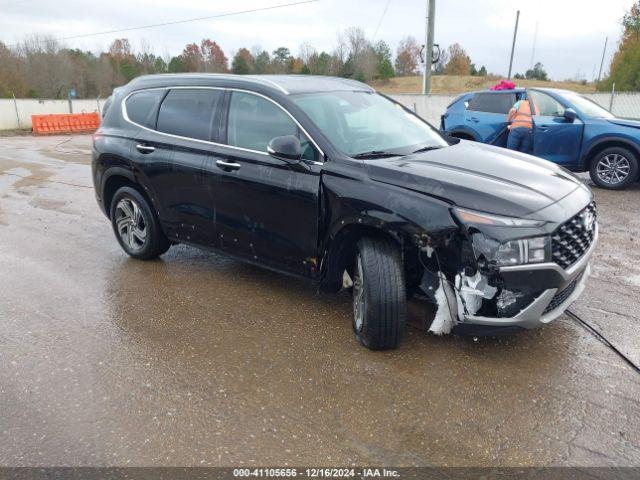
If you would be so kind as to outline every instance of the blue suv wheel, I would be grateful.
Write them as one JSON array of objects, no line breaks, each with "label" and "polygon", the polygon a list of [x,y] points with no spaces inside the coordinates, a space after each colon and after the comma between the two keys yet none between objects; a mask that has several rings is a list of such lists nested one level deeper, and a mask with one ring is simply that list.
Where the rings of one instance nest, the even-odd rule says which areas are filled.
[{"label": "blue suv wheel", "polygon": [[590,167],[590,175],[593,182],[599,187],[609,189],[623,189],[633,182],[638,178],[638,161],[635,154],[629,150],[621,147],[611,147],[605,149],[593,156]]}]

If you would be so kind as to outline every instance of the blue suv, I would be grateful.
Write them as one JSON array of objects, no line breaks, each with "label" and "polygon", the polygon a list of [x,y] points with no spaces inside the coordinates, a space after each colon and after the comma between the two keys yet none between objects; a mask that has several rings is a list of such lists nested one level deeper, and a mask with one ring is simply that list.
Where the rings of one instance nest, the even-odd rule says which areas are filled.
[{"label": "blue suv", "polygon": [[532,154],[550,161],[576,172],[589,172],[594,183],[600,187],[610,189],[622,189],[638,179],[638,162],[640,158],[640,122],[618,118],[608,111],[582,95],[566,90],[539,88],[471,92],[458,97],[449,105],[445,114],[441,118],[441,130],[454,137],[505,147],[508,135],[506,115],[517,100],[527,99],[537,107],[538,113],[534,118]]}]

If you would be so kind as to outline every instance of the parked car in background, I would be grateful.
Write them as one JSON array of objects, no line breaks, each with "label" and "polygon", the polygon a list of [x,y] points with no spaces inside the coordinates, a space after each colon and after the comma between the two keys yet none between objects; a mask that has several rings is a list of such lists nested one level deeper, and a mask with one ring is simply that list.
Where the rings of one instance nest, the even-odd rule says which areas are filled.
[{"label": "parked car in background", "polygon": [[124,252],[142,261],[160,256],[177,242],[210,249],[268,268],[317,282],[323,291],[351,290],[353,301],[353,328],[358,341],[372,350],[398,347],[405,329],[406,301],[412,295],[419,295],[439,305],[431,330],[445,334],[455,327],[487,331],[529,329],[544,325],[560,315],[583,290],[597,238],[596,208],[589,188],[559,167],[533,157],[485,145],[447,138],[406,108],[356,81],[327,77],[188,74],[141,77],[115,90],[93,144],[93,177],[96,196]]},{"label": "parked car in background", "polygon": [[575,172],[589,172],[594,183],[601,188],[621,189],[638,180],[640,152],[640,122],[618,118],[608,111],[584,96],[567,90],[536,88],[473,92],[461,95],[450,104],[441,119],[441,130],[455,137],[505,147],[508,133],[506,119],[507,113],[517,100],[526,98],[537,107],[538,113],[534,118],[532,154],[555,163]]}]

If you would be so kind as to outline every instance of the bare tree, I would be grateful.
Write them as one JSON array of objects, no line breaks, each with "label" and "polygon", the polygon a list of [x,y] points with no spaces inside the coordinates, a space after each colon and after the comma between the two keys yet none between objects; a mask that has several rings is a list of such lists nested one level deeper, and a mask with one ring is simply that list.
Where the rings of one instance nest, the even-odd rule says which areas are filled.
[{"label": "bare tree", "polygon": [[305,42],[300,45],[299,56],[300,60],[305,64],[308,65],[312,57],[315,56],[317,57],[317,53],[316,49],[312,45],[307,42]]},{"label": "bare tree", "polygon": [[413,75],[417,74],[417,67],[420,60],[420,48],[415,38],[411,36],[406,36],[400,43],[397,49],[396,59],[395,63],[396,71],[400,76]]},{"label": "bare tree", "polygon": [[449,47],[448,52],[449,59],[445,68],[445,73],[448,75],[469,75],[471,72],[471,60],[470,58],[460,44],[456,43]]}]

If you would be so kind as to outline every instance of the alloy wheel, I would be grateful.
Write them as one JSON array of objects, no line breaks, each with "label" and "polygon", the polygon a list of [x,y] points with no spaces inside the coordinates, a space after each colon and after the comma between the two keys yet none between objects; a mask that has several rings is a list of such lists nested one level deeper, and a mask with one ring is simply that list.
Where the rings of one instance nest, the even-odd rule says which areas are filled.
[{"label": "alloy wheel", "polygon": [[364,278],[361,258],[358,253],[356,260],[355,274],[353,280],[353,298],[354,320],[354,324],[356,332],[361,332],[363,328],[364,322],[365,301],[364,296]]},{"label": "alloy wheel", "polygon": [[631,168],[629,160],[625,156],[615,153],[614,153],[603,156],[598,162],[596,170],[598,177],[602,182],[611,185],[616,185],[624,181],[628,177]]},{"label": "alloy wheel", "polygon": [[117,230],[123,243],[129,247],[134,252],[140,251],[144,247],[147,236],[147,231],[145,222],[139,205],[132,198],[123,198],[117,204],[115,213]]}]

